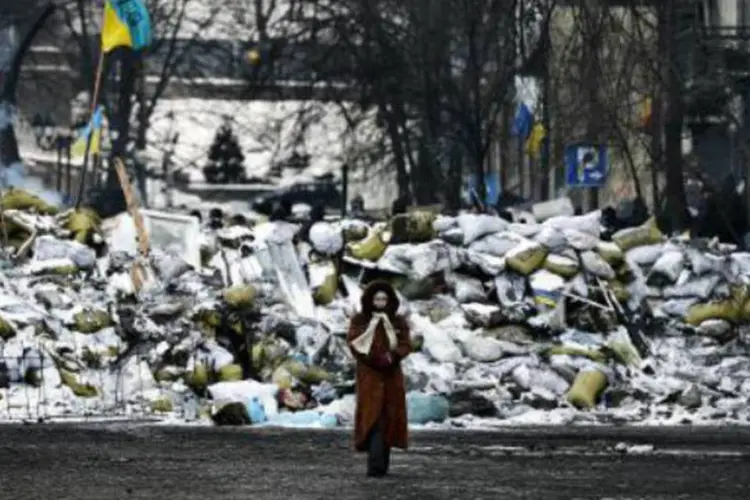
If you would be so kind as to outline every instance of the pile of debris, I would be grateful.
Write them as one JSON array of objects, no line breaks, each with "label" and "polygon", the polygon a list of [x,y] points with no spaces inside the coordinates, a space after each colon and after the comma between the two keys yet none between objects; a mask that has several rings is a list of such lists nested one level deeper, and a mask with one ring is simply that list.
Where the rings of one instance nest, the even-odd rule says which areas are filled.
[{"label": "pile of debris", "polygon": [[[160,413],[186,419],[211,418],[218,424],[332,426],[348,424],[354,411],[353,362],[344,340],[348,319],[358,306],[361,287],[374,279],[388,279],[401,294],[403,311],[411,325],[415,352],[404,361],[411,423],[471,426],[494,423],[535,423],[747,420],[749,357],[745,354],[743,325],[750,320],[750,255],[718,243],[665,237],[652,221],[602,238],[599,213],[514,222],[488,215],[462,214],[455,218],[415,211],[375,225],[355,220],[316,223],[307,229],[305,241],[298,241],[299,225],[286,222],[245,223],[237,218],[227,227],[198,228],[196,219],[177,215],[189,230],[179,231],[171,221],[158,231],[159,213],[148,215],[152,248],[146,259],[136,251],[132,219],[125,215],[103,222],[87,210],[60,214],[36,206],[12,207],[3,200],[3,227],[8,234],[0,303],[2,349],[0,413],[16,418],[36,405],[46,417],[112,411]],[[149,286],[134,286],[133,264],[152,268],[154,278]]]}]

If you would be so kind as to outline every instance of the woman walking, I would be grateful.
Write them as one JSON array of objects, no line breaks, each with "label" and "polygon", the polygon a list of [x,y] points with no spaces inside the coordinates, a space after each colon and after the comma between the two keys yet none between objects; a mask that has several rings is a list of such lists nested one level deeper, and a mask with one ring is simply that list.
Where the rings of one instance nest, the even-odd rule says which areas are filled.
[{"label": "woman walking", "polygon": [[397,315],[399,300],[392,286],[385,282],[373,282],[364,290],[361,301],[361,312],[352,318],[348,334],[348,343],[357,362],[356,379],[355,445],[357,451],[368,453],[367,476],[381,477],[387,474],[390,463],[390,451],[392,447],[406,449],[408,444],[407,416],[404,379],[400,363],[411,351],[409,328],[405,318]]}]

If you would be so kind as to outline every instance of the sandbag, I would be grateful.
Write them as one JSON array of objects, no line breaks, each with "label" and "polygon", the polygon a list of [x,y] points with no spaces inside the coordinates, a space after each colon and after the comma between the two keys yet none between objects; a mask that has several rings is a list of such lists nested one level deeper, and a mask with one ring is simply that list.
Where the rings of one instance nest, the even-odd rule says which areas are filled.
[{"label": "sandbag", "polygon": [[574,406],[580,409],[591,409],[595,407],[601,395],[608,384],[608,379],[606,374],[599,370],[582,370],[576,377],[571,387],[566,394],[566,400]]},{"label": "sandbag", "polygon": [[663,253],[665,245],[661,243],[646,245],[632,248],[625,252],[626,261],[632,264],[644,267],[653,265],[661,256]]},{"label": "sandbag", "polygon": [[580,216],[570,216],[560,215],[549,218],[542,223],[542,227],[548,227],[555,228],[559,230],[572,229],[598,237],[601,231],[601,225],[600,221],[601,215],[601,211],[597,210]]},{"label": "sandbag", "polygon": [[596,251],[606,262],[612,266],[614,266],[620,263],[624,260],[624,253],[618,245],[612,242],[599,241],[596,246]]},{"label": "sandbag", "polygon": [[338,276],[335,265],[329,261],[312,264],[309,266],[310,284],[313,291],[313,299],[317,305],[329,305],[334,299],[338,289]]},{"label": "sandbag", "polygon": [[414,245],[408,245],[404,256],[410,263],[409,276],[415,279],[422,279],[440,272],[453,270],[459,267],[460,261],[456,249],[440,241],[434,241],[432,242]]},{"label": "sandbag", "polygon": [[594,235],[573,229],[563,229],[562,231],[567,241],[569,246],[576,250],[581,251],[593,250],[596,249],[599,242],[598,235]]},{"label": "sandbag", "polygon": [[309,228],[308,238],[310,243],[315,251],[323,255],[330,256],[335,255],[340,252],[344,245],[344,237],[341,231],[337,229],[334,225],[324,222],[317,222]]},{"label": "sandbag", "polygon": [[663,242],[665,238],[663,234],[659,229],[654,218],[650,218],[647,222],[640,226],[632,228],[623,229],[615,233],[612,237],[612,241],[615,243],[625,252],[634,248]]},{"label": "sandbag", "polygon": [[341,233],[343,236],[345,243],[357,242],[365,238],[369,231],[369,226],[366,222],[357,220],[343,220],[341,223]]},{"label": "sandbag", "polygon": [[383,238],[383,228],[376,228],[371,230],[366,238],[358,242],[348,244],[348,249],[353,258],[375,262],[386,252],[387,245]]},{"label": "sandbag", "polygon": [[237,364],[229,364],[220,368],[217,373],[217,379],[222,382],[239,381],[243,379],[242,367]]},{"label": "sandbag", "polygon": [[497,361],[504,356],[503,344],[494,338],[477,336],[473,334],[461,342],[465,355],[474,361],[489,363]]},{"label": "sandbag", "polygon": [[548,271],[564,278],[571,278],[577,274],[580,271],[578,262],[571,258],[556,254],[548,254],[544,262],[543,268]]},{"label": "sandbag", "polygon": [[567,245],[567,240],[562,230],[551,227],[542,227],[542,229],[535,235],[533,239],[544,246],[550,251],[555,252],[564,249]]},{"label": "sandbag", "polygon": [[506,273],[495,278],[494,284],[498,301],[503,307],[511,307],[519,304],[524,300],[526,289],[526,282],[523,276],[512,273]]},{"label": "sandbag", "polygon": [[455,218],[453,217],[442,215],[437,215],[432,222],[432,228],[435,233],[442,233],[449,230],[457,227],[457,223]]},{"label": "sandbag", "polygon": [[492,255],[498,257],[503,257],[511,250],[528,240],[522,236],[508,231],[494,233],[483,237],[475,241],[469,245],[469,250],[472,251]]},{"label": "sandbag", "polygon": [[468,245],[486,235],[503,231],[508,227],[508,222],[496,216],[484,214],[461,214],[456,219],[456,223],[461,230],[464,236],[464,245]]},{"label": "sandbag", "polygon": [[487,297],[481,281],[475,278],[470,277],[457,274],[451,274],[446,277],[446,281],[454,290],[454,297],[460,305],[472,302],[482,302]]},{"label": "sandbag", "polygon": [[[694,277],[684,271],[679,280],[672,286],[665,287],[663,291],[663,296],[668,299],[673,298],[696,297],[705,300],[709,299],[721,278],[718,274],[710,274]],[[687,280],[681,277],[687,273]]]},{"label": "sandbag", "polygon": [[73,315],[73,323],[77,332],[88,334],[95,333],[107,327],[112,325],[112,320],[110,316],[106,311],[98,309],[83,309]]},{"label": "sandbag", "polygon": [[499,275],[506,269],[506,261],[504,258],[498,257],[492,255],[475,252],[468,250],[463,255],[465,264],[466,264],[477,269],[483,274],[487,276],[494,277]]},{"label": "sandbag", "polygon": [[696,327],[708,319],[722,319],[734,323],[741,319],[743,312],[743,307],[746,300],[746,295],[744,291],[734,290],[731,297],[726,299],[693,304],[687,311],[684,319],[686,323]]},{"label": "sandbag", "polygon": [[598,253],[589,250],[581,253],[581,261],[585,270],[590,273],[605,280],[610,280],[615,278],[615,271]]},{"label": "sandbag", "polygon": [[4,340],[8,340],[16,335],[16,329],[11,323],[1,316],[0,317],[0,339]]},{"label": "sandbag", "polygon": [[55,215],[57,212],[57,208],[47,203],[39,197],[27,191],[13,187],[10,187],[0,199],[0,206],[5,210],[35,211],[40,214],[47,215]]},{"label": "sandbag", "polygon": [[425,394],[413,391],[406,394],[407,412],[407,416],[409,424],[426,424],[432,422],[439,423],[445,421],[449,415],[450,403],[445,397],[435,394]]},{"label": "sandbag", "polygon": [[547,249],[540,244],[532,241],[526,241],[507,253],[506,256],[506,267],[526,277],[541,267],[548,253]]},{"label": "sandbag", "polygon": [[663,287],[669,284],[675,283],[679,277],[684,267],[684,258],[682,253],[678,251],[667,251],[656,260],[647,278],[647,284],[650,286]]},{"label": "sandbag", "polygon": [[685,258],[693,273],[698,276],[702,276],[706,274],[715,273],[721,273],[724,269],[727,263],[727,259],[722,256],[707,254],[695,248],[688,248],[685,249]]},{"label": "sandbag", "polygon": [[257,293],[254,287],[250,285],[242,284],[244,285],[236,285],[225,289],[222,295],[224,302],[233,309],[242,310],[254,307],[253,306]]},{"label": "sandbag", "polygon": [[565,286],[565,279],[544,269],[532,273],[529,277],[529,282],[534,295],[535,302],[539,305],[551,307],[555,307],[558,303],[561,297],[561,293]]},{"label": "sandbag", "polygon": [[59,373],[63,384],[69,387],[76,396],[86,398],[96,397],[99,392],[96,387],[87,383],[83,383],[79,381],[78,375],[64,369],[60,368]]}]

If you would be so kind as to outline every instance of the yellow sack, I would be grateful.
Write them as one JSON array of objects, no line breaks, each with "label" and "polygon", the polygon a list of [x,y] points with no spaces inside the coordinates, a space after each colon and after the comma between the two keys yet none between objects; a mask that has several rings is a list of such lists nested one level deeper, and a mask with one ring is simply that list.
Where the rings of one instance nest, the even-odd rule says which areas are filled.
[{"label": "yellow sack", "polygon": [[572,385],[566,395],[567,402],[580,409],[591,409],[595,407],[602,393],[608,385],[608,378],[604,372],[597,370],[586,370],[578,373]]},{"label": "yellow sack", "polygon": [[623,303],[627,302],[631,298],[631,294],[629,290],[620,281],[616,280],[612,280],[608,282],[609,289],[613,292],[615,297],[618,302]]},{"label": "yellow sack", "polygon": [[350,254],[355,258],[361,260],[366,260],[374,262],[380,259],[384,254],[387,248],[387,244],[383,238],[383,229],[372,229],[366,238],[361,241],[355,243],[351,243],[347,245]]},{"label": "yellow sack", "polygon": [[236,285],[223,290],[223,300],[230,306],[235,309],[247,309],[252,308],[257,294],[254,287],[246,284]]},{"label": "yellow sack", "polygon": [[75,328],[78,332],[86,334],[95,333],[103,329],[112,325],[112,320],[110,316],[106,311],[97,309],[86,309],[72,315]]},{"label": "yellow sack", "polygon": [[432,240],[436,234],[433,228],[433,223],[436,217],[436,213],[422,210],[418,210],[394,216],[391,220],[390,228],[392,236],[397,242],[422,243]]},{"label": "yellow sack", "polygon": [[207,367],[202,363],[198,363],[192,372],[186,373],[185,378],[185,382],[187,386],[195,390],[201,390],[206,388],[209,384],[209,372]]},{"label": "yellow sack", "polygon": [[157,413],[170,413],[175,410],[171,399],[167,397],[161,397],[154,400],[149,403],[150,408],[152,412]]},{"label": "yellow sack", "polygon": [[90,240],[90,236],[99,231],[101,220],[98,214],[90,208],[81,208],[72,212],[65,223],[65,229],[71,231],[74,240],[85,245]]},{"label": "yellow sack", "polygon": [[243,380],[242,369],[240,365],[236,364],[230,364],[223,367],[218,370],[217,377],[220,382],[239,381]]},{"label": "yellow sack", "polygon": [[44,215],[54,215],[58,212],[57,208],[44,202],[41,198],[24,190],[11,187],[0,199],[0,206],[5,210],[18,210],[22,211],[33,210]]},{"label": "yellow sack", "polygon": [[576,261],[568,257],[555,254],[548,254],[544,261],[543,268],[552,273],[565,278],[573,278],[579,271],[579,266]]},{"label": "yellow sack", "polygon": [[1,316],[0,317],[0,339],[7,340],[15,336],[16,335],[16,331],[12,324],[10,323]]},{"label": "yellow sack", "polygon": [[[334,299],[338,290],[338,276],[335,265],[331,262],[323,264],[318,264],[323,267],[316,267],[315,272],[319,272],[318,278],[315,282],[319,283],[319,278],[323,273],[327,273],[321,284],[316,287],[313,293],[313,298],[316,304],[321,305],[329,305]],[[310,272],[312,278],[314,265],[310,265]]]},{"label": "yellow sack", "polygon": [[620,263],[624,260],[624,255],[623,251],[616,243],[600,241],[597,245],[596,251],[606,262],[612,266],[614,266]]},{"label": "yellow sack", "polygon": [[348,243],[353,242],[357,242],[367,237],[368,232],[368,228],[364,225],[360,226],[356,226],[352,225],[344,229],[343,232],[344,240]]},{"label": "yellow sack", "polygon": [[743,316],[744,306],[748,299],[747,290],[743,287],[734,287],[729,298],[722,300],[695,304],[689,308],[684,321],[692,326],[698,326],[704,321],[710,319],[722,319],[734,323],[738,322]]},{"label": "yellow sack", "polygon": [[623,229],[615,233],[611,240],[618,245],[623,252],[627,252],[630,249],[651,244],[662,243],[665,239],[663,233],[658,229],[655,218],[651,217],[647,222],[640,226],[632,228]]},{"label": "yellow sack", "polygon": [[556,345],[549,347],[546,351],[547,356],[558,355],[563,355],[584,357],[596,362],[603,363],[607,361],[607,356],[598,350],[581,348],[562,345]]},{"label": "yellow sack", "polygon": [[548,254],[548,250],[540,244],[536,243],[527,243],[529,244],[519,245],[523,248],[514,249],[506,254],[506,267],[522,275],[527,276],[540,268],[544,262]]},{"label": "yellow sack", "polygon": [[80,383],[76,375],[76,374],[60,368],[58,370],[63,384],[71,388],[72,391],[76,396],[84,398],[96,397],[98,394],[98,390],[93,386],[89,384],[84,384]]}]

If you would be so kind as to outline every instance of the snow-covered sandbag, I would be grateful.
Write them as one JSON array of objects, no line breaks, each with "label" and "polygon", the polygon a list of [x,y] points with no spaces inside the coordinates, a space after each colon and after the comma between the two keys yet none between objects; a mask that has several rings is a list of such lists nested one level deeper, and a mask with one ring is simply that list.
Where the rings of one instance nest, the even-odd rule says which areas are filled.
[{"label": "snow-covered sandbag", "polygon": [[432,422],[439,423],[444,421],[448,418],[450,406],[449,402],[444,396],[437,394],[425,394],[420,392],[412,391],[406,394],[406,398],[408,421],[411,424],[426,424]]},{"label": "snow-covered sandbag", "polygon": [[552,217],[544,221],[542,225],[545,227],[552,227],[560,230],[571,229],[579,231],[598,237],[601,231],[601,225],[600,220],[601,216],[601,212],[597,210],[580,216],[568,216],[560,215]]},{"label": "snow-covered sandbag", "polygon": [[508,225],[508,231],[517,234],[526,238],[532,238],[542,230],[542,226],[534,222],[532,223],[527,223],[515,222]]},{"label": "snow-covered sandbag", "polygon": [[525,276],[529,275],[541,267],[548,253],[547,249],[540,244],[530,240],[526,240],[507,253],[505,257],[506,261],[506,267],[516,272]]},{"label": "snow-covered sandbag", "polygon": [[464,238],[463,233],[461,229],[457,227],[451,228],[439,233],[438,236],[441,240],[449,244],[459,246],[463,245]]},{"label": "snow-covered sandbag", "polygon": [[[702,305],[698,303],[699,299],[695,298],[683,298],[681,299],[671,299],[663,303],[659,308],[662,313],[670,317],[682,318],[686,318],[694,305]],[[725,310],[722,304],[721,311]],[[705,318],[711,317],[709,313]],[[717,314],[724,314],[720,312]],[[699,320],[696,324],[700,323]]]},{"label": "snow-covered sandbag", "polygon": [[492,255],[475,252],[468,250],[463,255],[464,264],[465,263],[476,268],[485,275],[493,277],[501,274],[505,270],[506,262],[504,258],[498,257]]},{"label": "snow-covered sandbag", "polygon": [[677,298],[696,297],[705,300],[709,298],[718,284],[721,278],[718,274],[709,274],[695,277],[686,271],[683,271],[679,280],[675,284],[664,288],[663,295],[666,299]]},{"label": "snow-covered sandbag", "polygon": [[398,274],[408,274],[411,269],[411,258],[407,254],[412,246],[408,244],[399,244],[397,245],[390,245],[386,248],[384,253],[377,262],[378,269]]},{"label": "snow-covered sandbag", "polygon": [[726,334],[731,330],[732,326],[729,321],[722,319],[709,319],[703,321],[697,326],[696,331],[698,334],[711,337],[720,337]]},{"label": "snow-covered sandbag", "polygon": [[561,293],[565,286],[565,279],[544,269],[541,269],[531,274],[529,278],[529,282],[534,295],[535,301],[538,305],[542,305],[550,307],[555,307],[558,303],[561,297]]},{"label": "snow-covered sandbag", "polygon": [[750,253],[746,252],[734,252],[729,257],[729,272],[734,276],[743,276],[750,277]]},{"label": "snow-covered sandbag", "polygon": [[645,245],[632,248],[626,251],[625,254],[626,261],[632,264],[644,267],[653,265],[658,260],[662,254],[664,249],[664,244],[660,243]]},{"label": "snow-covered sandbag", "polygon": [[439,215],[432,221],[432,226],[433,230],[437,233],[442,233],[451,229],[457,227],[457,222],[455,217],[452,217],[443,215]]},{"label": "snow-covered sandbag", "polygon": [[508,227],[508,222],[496,216],[485,214],[461,214],[455,219],[464,236],[464,245],[468,245],[486,235],[503,231]]},{"label": "snow-covered sandbag", "polygon": [[565,393],[569,385],[567,381],[554,371],[546,367],[529,366],[528,364],[522,364],[512,371],[512,377],[514,381],[518,386],[527,391],[535,388],[539,388],[547,390],[557,395],[561,395]]},{"label": "snow-covered sandbag", "polygon": [[506,273],[495,278],[494,283],[499,303],[503,306],[510,307],[518,304],[524,300],[526,288],[525,277],[514,273]]},{"label": "snow-covered sandbag", "polygon": [[482,282],[478,279],[457,274],[452,274],[445,279],[454,290],[454,298],[461,304],[473,302],[481,302],[485,300],[486,296]]},{"label": "snow-covered sandbag", "polygon": [[[722,256],[707,254],[695,248],[688,247],[684,250],[685,258],[693,274],[700,276],[712,273],[720,273],[724,270],[728,260]],[[750,270],[750,264],[747,269]]]},{"label": "snow-covered sandbag", "polygon": [[96,253],[92,249],[85,245],[73,240],[61,240],[48,235],[44,235],[35,239],[33,247],[33,252],[34,260],[38,262],[67,258],[71,260],[79,269],[88,269],[93,268],[96,264]]},{"label": "snow-covered sandbag", "polygon": [[584,269],[590,273],[605,280],[610,280],[615,278],[616,274],[612,267],[605,261],[603,257],[596,252],[590,250],[581,253],[581,261]]},{"label": "snow-covered sandbag", "polygon": [[522,236],[509,231],[490,234],[479,239],[470,244],[468,248],[471,251],[488,254],[499,257],[504,257],[509,251],[528,240]]},{"label": "snow-covered sandbag", "polygon": [[262,383],[252,380],[244,380],[242,381],[220,382],[210,385],[207,389],[214,405],[219,407],[229,403],[242,403],[247,405],[253,398],[257,398],[262,404],[264,408],[266,416],[269,418],[278,413],[278,404],[277,399],[278,387],[274,384],[268,384]]},{"label": "snow-covered sandbag", "polygon": [[536,221],[542,222],[554,216],[573,216],[575,212],[572,202],[569,197],[564,197],[536,203],[531,207],[531,212]]},{"label": "snow-covered sandbag", "polygon": [[473,335],[461,342],[465,355],[474,361],[487,363],[497,361],[502,358],[504,354],[503,345],[501,342],[493,338],[483,337],[477,335]]},{"label": "snow-covered sandbag", "polygon": [[618,264],[624,260],[624,253],[617,244],[611,242],[599,241],[596,246],[596,250],[599,255],[606,261],[611,265]]},{"label": "snow-covered sandbag", "polygon": [[578,251],[594,250],[599,242],[598,235],[594,235],[573,229],[563,229],[563,234],[564,234],[569,246]]},{"label": "snow-covered sandbag", "polygon": [[548,254],[543,265],[544,269],[564,278],[570,278],[576,275],[580,270],[578,261],[572,258],[563,255],[555,254]]},{"label": "snow-covered sandbag", "polygon": [[679,277],[682,270],[683,270],[685,261],[682,253],[678,251],[665,251],[657,260],[654,264],[648,276],[647,281],[647,285],[662,287],[676,282]]},{"label": "snow-covered sandbag", "polygon": [[533,237],[533,240],[541,244],[549,250],[553,252],[564,249],[568,243],[563,231],[554,227],[542,226],[541,230]]},{"label": "snow-covered sandbag", "polygon": [[405,253],[405,257],[411,262],[411,268],[409,274],[413,279],[423,279],[438,272],[451,270],[456,268],[460,265],[460,261],[456,249],[440,241],[434,241],[415,245],[409,245]]},{"label": "snow-covered sandbag", "polygon": [[434,325],[428,318],[415,314],[410,316],[410,320],[412,324],[411,331],[418,332],[423,336],[423,350],[433,359],[442,363],[451,363],[459,361],[462,357],[460,349],[455,344],[448,333],[442,329]]},{"label": "snow-covered sandbag", "polygon": [[329,256],[335,255],[343,249],[344,245],[344,238],[342,233],[338,228],[331,224],[326,222],[317,222],[310,227],[309,234],[309,240],[313,248],[319,253]]}]

